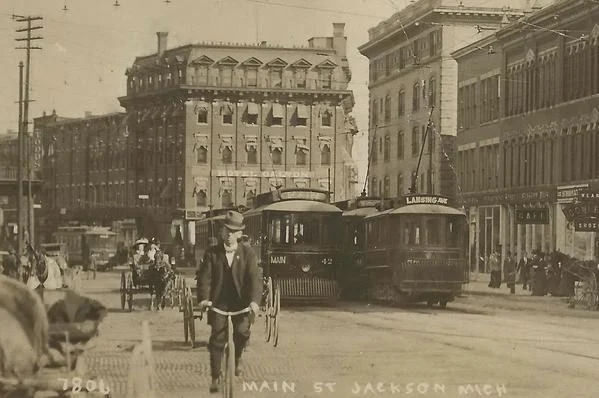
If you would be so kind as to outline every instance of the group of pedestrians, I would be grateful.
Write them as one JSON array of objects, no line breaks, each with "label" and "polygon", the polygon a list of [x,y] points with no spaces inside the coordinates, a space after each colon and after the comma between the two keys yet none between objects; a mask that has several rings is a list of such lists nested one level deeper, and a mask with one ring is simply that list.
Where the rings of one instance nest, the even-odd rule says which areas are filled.
[{"label": "group of pedestrians", "polygon": [[556,296],[564,296],[568,295],[568,286],[564,286],[568,279],[564,280],[563,264],[554,255],[536,250],[531,253],[525,253],[518,262],[516,254],[507,250],[505,259],[502,261],[501,255],[497,249],[489,256],[490,281],[488,285],[489,288],[500,288],[502,281],[505,282],[511,294],[515,294],[517,282],[521,284],[524,291],[530,291],[533,296],[543,296],[549,294]]}]

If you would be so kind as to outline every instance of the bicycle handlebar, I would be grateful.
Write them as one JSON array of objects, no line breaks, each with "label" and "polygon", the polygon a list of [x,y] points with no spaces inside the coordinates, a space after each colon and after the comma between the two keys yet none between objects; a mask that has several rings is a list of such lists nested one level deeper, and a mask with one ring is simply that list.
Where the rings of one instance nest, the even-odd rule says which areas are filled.
[{"label": "bicycle handlebar", "polygon": [[252,310],[248,307],[247,307],[241,310],[232,312],[223,311],[213,306],[209,306],[208,309],[214,312],[224,316],[234,316],[249,312]]}]

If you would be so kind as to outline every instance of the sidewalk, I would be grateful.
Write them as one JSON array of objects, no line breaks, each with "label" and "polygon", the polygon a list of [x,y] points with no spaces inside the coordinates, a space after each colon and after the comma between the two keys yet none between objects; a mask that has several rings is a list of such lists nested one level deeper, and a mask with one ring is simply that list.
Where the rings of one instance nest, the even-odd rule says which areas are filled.
[{"label": "sidewalk", "polygon": [[502,282],[501,287],[496,289],[488,287],[490,280],[490,274],[482,273],[470,273],[470,283],[464,286],[464,293],[467,295],[484,295],[507,296],[531,296],[531,291],[522,289],[522,284],[516,284],[516,291],[514,295],[510,295],[510,290],[504,282]]}]

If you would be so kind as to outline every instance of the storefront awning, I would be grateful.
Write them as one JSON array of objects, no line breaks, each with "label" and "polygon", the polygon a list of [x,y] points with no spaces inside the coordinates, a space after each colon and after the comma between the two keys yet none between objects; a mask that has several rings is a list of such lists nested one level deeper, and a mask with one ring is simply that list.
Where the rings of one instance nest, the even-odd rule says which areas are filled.
[{"label": "storefront awning", "polygon": [[297,106],[297,117],[300,118],[307,119],[308,117],[309,112],[308,111],[308,106],[300,104],[298,105]]},{"label": "storefront awning", "polygon": [[250,115],[258,115],[259,113],[259,105],[255,103],[251,102],[247,104],[247,113]]},{"label": "storefront awning", "polygon": [[282,104],[277,103],[273,103],[272,110],[272,116],[275,118],[283,118],[284,116],[284,108]]}]

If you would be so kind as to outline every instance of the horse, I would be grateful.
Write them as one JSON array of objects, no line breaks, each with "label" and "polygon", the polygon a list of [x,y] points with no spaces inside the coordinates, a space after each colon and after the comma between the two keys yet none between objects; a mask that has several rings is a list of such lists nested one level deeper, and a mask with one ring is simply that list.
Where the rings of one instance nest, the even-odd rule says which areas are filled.
[{"label": "horse", "polygon": [[172,288],[170,282],[175,280],[175,275],[171,268],[163,252],[157,251],[155,255],[155,259],[148,269],[148,275],[147,275],[151,298],[155,299],[156,310],[165,308],[166,293],[173,294],[168,290]]},{"label": "horse", "polygon": [[49,361],[49,323],[45,307],[40,297],[21,282],[0,274],[0,322],[3,326],[0,335],[0,375],[4,377],[15,377],[22,378],[34,375]]}]

